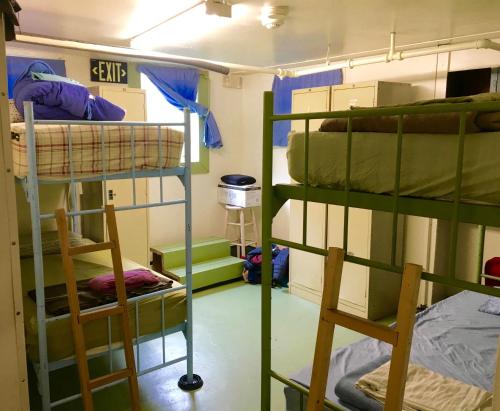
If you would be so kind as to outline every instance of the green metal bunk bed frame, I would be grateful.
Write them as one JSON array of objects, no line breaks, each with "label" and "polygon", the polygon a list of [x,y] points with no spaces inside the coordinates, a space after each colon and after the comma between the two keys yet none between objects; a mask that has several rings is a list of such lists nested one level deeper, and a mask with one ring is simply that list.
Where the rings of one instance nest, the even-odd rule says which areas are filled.
[{"label": "green metal bunk bed frame", "polygon": [[[273,92],[265,92],[264,97],[263,124],[262,232],[262,248],[263,252],[261,304],[262,327],[261,338],[261,411],[271,411],[271,382],[272,378],[295,389],[304,395],[308,395],[309,390],[272,369],[271,354],[271,296],[272,275],[271,244],[276,244],[320,255],[327,256],[328,250],[307,245],[307,203],[312,202],[344,206],[343,247],[345,254],[344,261],[401,274],[404,266],[396,261],[398,214],[445,220],[451,222],[448,261],[448,272],[441,275],[423,271],[421,279],[463,289],[500,297],[500,289],[481,285],[481,277],[489,277],[482,273],[482,267],[486,227],[500,227],[500,206],[496,205],[461,202],[462,174],[466,128],[466,113],[471,112],[500,111],[500,101],[372,108],[342,111],[278,115],[273,112]],[[456,172],[453,201],[400,196],[401,155],[404,141],[403,116],[411,114],[429,114],[434,113],[460,113],[459,131],[457,135]],[[374,117],[387,115],[397,116],[398,120],[394,143],[396,147],[394,186],[392,194],[378,194],[352,191],[350,186],[352,141],[352,117]],[[342,189],[309,186],[309,128],[311,119],[347,118],[347,140],[345,185]],[[390,263],[348,255],[349,207],[392,213],[392,238]],[[287,120],[305,120],[304,157],[304,184],[272,184],[273,146],[273,123]],[[455,277],[459,223],[477,224],[479,232],[477,273],[476,282],[470,282]],[[272,221],[280,209],[289,200],[303,201],[303,234],[301,243],[275,238],[272,234]],[[326,399],[325,406],[330,409],[343,410]]]}]

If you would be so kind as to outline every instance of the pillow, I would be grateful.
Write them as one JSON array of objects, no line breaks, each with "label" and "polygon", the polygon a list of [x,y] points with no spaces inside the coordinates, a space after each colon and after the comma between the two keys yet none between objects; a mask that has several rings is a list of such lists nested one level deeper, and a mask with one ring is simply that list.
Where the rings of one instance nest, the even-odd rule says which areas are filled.
[{"label": "pillow", "polygon": [[[59,240],[57,231],[49,231],[47,232],[42,232],[42,252],[44,255],[51,254],[60,254],[60,249]],[[33,257],[33,247],[31,234],[27,235],[21,235],[19,238],[19,249],[21,258],[28,258]],[[69,237],[70,247],[74,247],[94,243],[90,240],[82,237],[75,233],[69,232]]]},{"label": "pillow", "polygon": [[24,118],[18,110],[15,105],[14,100],[10,99],[9,100],[9,109],[10,123],[17,123],[24,122]]},{"label": "pillow", "polygon": [[500,298],[496,297],[489,297],[478,309],[478,311],[483,312],[488,314],[499,315],[500,315]]},{"label": "pillow", "polygon": [[500,131],[500,112],[481,112],[477,114],[475,123],[481,130],[488,131]]}]

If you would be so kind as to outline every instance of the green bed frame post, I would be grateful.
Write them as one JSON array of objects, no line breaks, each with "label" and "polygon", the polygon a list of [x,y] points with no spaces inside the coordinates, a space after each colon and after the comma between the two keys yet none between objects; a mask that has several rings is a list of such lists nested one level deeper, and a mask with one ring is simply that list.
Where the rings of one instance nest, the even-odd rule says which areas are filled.
[{"label": "green bed frame post", "polygon": [[271,252],[273,195],[272,194],[273,142],[273,121],[270,119],[273,114],[273,92],[264,92],[264,98],[263,121],[263,155],[262,188],[262,274],[261,295],[262,301],[261,320],[262,324],[261,339],[261,411],[271,411],[271,283],[272,279],[271,260]]}]

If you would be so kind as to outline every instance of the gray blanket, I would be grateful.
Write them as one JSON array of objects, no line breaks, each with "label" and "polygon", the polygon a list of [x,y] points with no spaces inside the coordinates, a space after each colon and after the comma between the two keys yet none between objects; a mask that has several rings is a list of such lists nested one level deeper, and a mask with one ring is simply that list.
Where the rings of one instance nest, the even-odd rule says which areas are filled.
[{"label": "gray blanket", "polygon": [[[500,316],[481,312],[477,309],[490,297],[469,291],[464,291],[436,304],[418,314],[415,326],[411,355],[412,362],[441,374],[492,392],[492,388],[496,358],[496,350],[500,333]],[[326,395],[328,399],[340,405],[339,399],[335,392],[336,385],[343,376],[380,357],[390,355],[390,345],[368,337],[353,344],[334,351],[330,364]],[[294,390],[287,387],[285,391],[288,411],[300,411],[300,395]],[[308,388],[311,376],[311,365],[290,376],[292,379]],[[358,408],[343,404],[346,409],[358,410]]]}]

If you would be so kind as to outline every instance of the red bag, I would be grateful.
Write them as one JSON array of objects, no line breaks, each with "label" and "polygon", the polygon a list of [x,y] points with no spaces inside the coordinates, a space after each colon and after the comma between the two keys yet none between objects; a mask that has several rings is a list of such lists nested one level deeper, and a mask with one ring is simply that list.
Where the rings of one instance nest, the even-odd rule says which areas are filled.
[{"label": "red bag", "polygon": [[496,277],[498,277],[499,279],[498,281],[492,279],[486,278],[485,281],[485,285],[488,286],[496,287],[500,287],[500,262],[500,257],[496,257],[489,259],[485,264],[485,274]]}]

